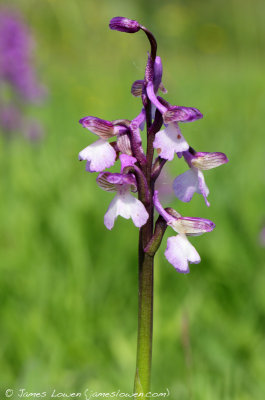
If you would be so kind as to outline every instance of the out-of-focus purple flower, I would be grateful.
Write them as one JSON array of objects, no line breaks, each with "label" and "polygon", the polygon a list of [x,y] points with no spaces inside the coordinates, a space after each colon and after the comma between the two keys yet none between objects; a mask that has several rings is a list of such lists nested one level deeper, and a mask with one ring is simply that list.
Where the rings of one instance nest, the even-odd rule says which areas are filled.
[{"label": "out-of-focus purple flower", "polygon": [[142,202],[133,196],[130,191],[137,191],[136,182],[134,176],[129,174],[122,174],[105,172],[100,174],[97,179],[98,184],[103,190],[117,192],[116,197],[112,200],[104,217],[104,225],[110,230],[113,228],[115,220],[119,215],[126,219],[132,218],[135,227],[141,227],[148,221],[149,216]]},{"label": "out-of-focus purple flower", "polygon": [[24,136],[28,139],[33,142],[37,142],[43,138],[44,134],[44,130],[42,125],[36,120],[30,119],[32,120],[26,120],[24,128]]},{"label": "out-of-focus purple flower", "polygon": [[[2,7],[0,10],[0,128],[6,136],[18,132],[28,139],[34,141],[41,139],[44,132],[42,127],[36,120],[28,118],[24,113],[25,105],[30,102],[39,102],[43,97],[46,92],[45,88],[38,83],[33,63],[32,56],[34,44],[33,39],[26,24],[22,20],[21,16],[17,12]],[[8,103],[5,94],[6,88],[9,93]]]},{"label": "out-of-focus purple flower", "polygon": [[0,128],[2,128],[3,132],[7,134],[9,134],[13,132],[21,130],[21,129],[23,125],[23,118],[19,109],[16,107],[12,105],[4,105],[0,103]]},{"label": "out-of-focus purple flower", "polygon": [[170,263],[175,267],[178,272],[185,273],[189,273],[189,263],[199,263],[201,260],[198,253],[188,240],[186,236],[197,236],[213,230],[215,225],[212,221],[201,218],[197,218],[183,217],[174,210],[174,216],[168,213],[162,206],[158,198],[158,191],[155,191],[153,201],[154,199],[154,204],[158,212],[164,219],[167,223],[167,225],[171,226],[178,235],[173,237],[169,237],[167,241],[167,247],[165,252],[165,256]]},{"label": "out-of-focus purple flower", "polygon": [[173,187],[175,194],[177,198],[184,202],[189,202],[192,198],[195,192],[202,194],[205,200],[206,206],[211,206],[207,199],[208,193],[209,195],[209,190],[205,182],[204,177],[202,170],[206,170],[214,168],[219,166],[228,162],[226,155],[224,153],[216,152],[209,153],[205,152],[200,152],[196,153],[191,147],[189,150],[182,153],[184,157],[190,168],[190,169],[180,175],[176,177],[173,183]]},{"label": "out-of-focus purple flower", "polygon": [[0,80],[9,83],[14,91],[22,97],[23,101],[36,101],[42,97],[45,92],[44,87],[38,84],[32,61],[32,52],[34,43],[27,26],[22,21],[21,17],[16,13],[7,9],[0,9]]}]

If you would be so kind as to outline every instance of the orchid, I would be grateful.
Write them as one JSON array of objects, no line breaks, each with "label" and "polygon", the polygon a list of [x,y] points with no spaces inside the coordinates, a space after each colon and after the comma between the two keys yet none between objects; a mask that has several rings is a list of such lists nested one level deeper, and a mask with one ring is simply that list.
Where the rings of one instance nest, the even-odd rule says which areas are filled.
[{"label": "orchid", "polygon": [[147,222],[149,216],[142,202],[133,196],[129,191],[136,191],[136,183],[135,178],[131,175],[105,172],[100,174],[97,179],[97,183],[103,190],[110,191],[116,191],[117,193],[113,200],[111,202],[105,215],[104,219],[104,223],[106,227],[110,230],[113,228],[116,217],[119,215],[126,219],[131,218],[135,226],[140,228],[142,226]]},{"label": "orchid", "polygon": [[188,263],[199,263],[201,260],[199,255],[195,248],[190,243],[187,238],[187,236],[197,236],[213,230],[215,226],[213,222],[209,220],[201,218],[197,218],[183,217],[174,210],[171,209],[165,210],[160,203],[158,197],[158,191],[155,191],[154,196],[154,204],[159,214],[163,217],[166,222],[178,235],[173,237],[168,238],[165,254],[166,259],[175,267],[178,272],[185,273],[189,272]]},{"label": "orchid", "polygon": [[203,152],[197,153],[190,147],[189,150],[182,153],[186,162],[189,165],[190,169],[180,175],[176,177],[173,183],[173,187],[175,194],[177,198],[184,202],[189,202],[192,198],[195,192],[203,195],[206,205],[209,206],[211,205],[207,199],[209,192],[209,190],[205,182],[204,176],[201,170],[206,170],[218,167],[219,166],[228,162],[227,156],[223,153],[217,152],[209,153]]},{"label": "orchid", "polygon": [[[175,231],[176,235],[168,238],[165,256],[178,272],[189,273],[189,264],[201,262],[200,255],[189,241],[187,236],[196,236],[213,230],[215,226],[212,221],[202,218],[182,216],[172,208],[164,208],[159,200],[159,184],[156,184],[165,164],[176,156],[180,159],[184,158],[190,168],[183,174],[174,179],[173,187],[176,197],[185,202],[190,201],[195,192],[202,194],[208,206],[207,198],[209,191],[205,183],[202,171],[222,165],[228,161],[224,153],[195,153],[181,133],[180,124],[200,120],[203,115],[197,108],[191,107],[172,105],[158,95],[159,90],[164,94],[168,93],[162,83],[162,62],[157,53],[157,43],[152,33],[137,21],[122,17],[115,17],[110,22],[110,29],[131,34],[143,31],[150,42],[151,50],[147,57],[147,61],[144,78],[133,81],[131,89],[132,95],[141,99],[142,104],[138,115],[134,119],[121,118],[110,121],[90,116],[84,117],[79,121],[83,127],[98,137],[96,141],[85,148],[79,154],[79,160],[86,161],[86,171],[91,172],[98,172],[97,183],[103,190],[116,193],[109,206],[104,218],[104,225],[111,231],[118,216],[132,220],[135,226],[140,229],[139,236],[139,306],[137,354],[135,381],[135,392],[141,393],[139,398],[144,399],[150,388],[152,344],[153,296],[153,279],[154,257],[160,246],[167,226]],[[141,132],[146,124],[147,134],[147,149],[143,150]],[[120,172],[105,171],[120,162]],[[154,208],[160,214],[154,224]],[[156,150],[157,156],[153,158]]]}]

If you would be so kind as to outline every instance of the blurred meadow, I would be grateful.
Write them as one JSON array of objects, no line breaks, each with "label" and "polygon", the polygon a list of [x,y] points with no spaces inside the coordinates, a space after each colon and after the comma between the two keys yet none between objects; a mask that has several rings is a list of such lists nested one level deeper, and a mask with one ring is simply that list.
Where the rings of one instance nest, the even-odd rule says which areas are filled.
[{"label": "blurred meadow", "polygon": [[[201,196],[196,195],[191,203],[184,204],[173,198],[168,204],[184,215],[208,218],[216,222],[216,228],[212,233],[191,239],[202,258],[200,265],[191,265],[191,274],[179,275],[163,256],[166,245],[165,237],[155,260],[155,288],[152,392],[170,391],[170,399],[219,400],[261,400],[265,398],[265,249],[260,242],[260,233],[265,223],[264,125],[265,99],[265,2],[261,0],[143,1],[100,0],[13,0],[0,3],[19,10],[35,39],[34,57],[38,78],[48,88],[48,95],[44,103],[27,107],[27,113],[40,121],[44,128],[43,139],[33,142],[25,139],[19,132],[10,139],[0,134],[0,322],[0,343],[1,397],[7,388],[39,392],[45,391],[78,392],[87,389],[102,392],[117,390],[132,392],[134,379],[137,324],[137,230],[131,222],[119,218],[110,233],[103,224],[103,216],[114,194],[103,192],[95,183],[95,174],[87,174],[84,163],[78,163],[78,152],[96,138],[78,124],[78,120],[88,114],[107,119],[134,118],[140,111],[140,101],[130,95],[131,82],[142,79],[149,45],[143,33],[129,35],[109,30],[108,23],[112,17],[119,15],[138,20],[155,34],[164,68],[163,82],[168,91],[166,97],[171,103],[199,108],[204,115],[203,119],[190,124],[182,124],[182,131],[188,142],[198,151],[220,151],[226,153],[230,161],[226,166],[205,173],[211,207],[207,209]],[[168,165],[172,179],[187,168],[182,160],[177,159]]]}]

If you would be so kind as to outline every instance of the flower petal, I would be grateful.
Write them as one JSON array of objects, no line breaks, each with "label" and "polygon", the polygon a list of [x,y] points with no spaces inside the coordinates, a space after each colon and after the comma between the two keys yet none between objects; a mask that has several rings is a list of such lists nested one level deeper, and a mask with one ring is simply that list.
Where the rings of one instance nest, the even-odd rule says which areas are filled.
[{"label": "flower petal", "polygon": [[112,146],[107,142],[101,139],[97,140],[97,141],[83,149],[79,154],[79,160],[85,160],[90,162],[89,166],[90,172],[100,172],[107,168],[108,168],[114,165],[116,157],[116,153]]},{"label": "flower petal", "polygon": [[208,193],[209,195],[209,190],[205,182],[203,173],[196,168],[191,168],[182,174],[176,177],[173,183],[173,189],[175,194],[178,199],[184,202],[190,202],[195,192],[202,194],[205,200],[206,206],[211,206],[207,199]]},{"label": "flower petal", "polygon": [[108,139],[113,136],[114,136],[114,128],[113,124],[109,121],[98,118],[96,117],[88,116],[79,120],[79,123],[83,125],[82,126],[103,139]]},{"label": "flower petal", "polygon": [[120,152],[126,155],[132,156],[131,143],[128,135],[127,134],[123,134],[123,135],[118,136],[117,141],[117,145]]},{"label": "flower petal", "polygon": [[132,85],[131,90],[132,95],[136,97],[140,97],[142,94],[144,85],[144,81],[142,80],[137,80],[135,81],[134,81]]},{"label": "flower petal", "polygon": [[146,90],[147,92],[147,94],[150,100],[161,113],[162,115],[167,112],[167,108],[161,104],[157,98],[155,93],[154,90],[154,86],[152,81],[148,82]]},{"label": "flower petal", "polygon": [[209,190],[205,182],[204,176],[202,172],[203,171],[198,170],[198,180],[199,186],[197,191],[198,193],[203,195],[206,204],[209,208],[210,205],[209,200],[208,202],[207,197],[209,194]]},{"label": "flower petal", "polygon": [[167,241],[167,247],[165,252],[165,256],[168,261],[175,267],[178,272],[183,273],[189,273],[189,263],[199,263],[201,260],[199,255],[195,248],[191,244],[188,240],[185,235],[178,235],[173,237],[169,237]]},{"label": "flower petal", "polygon": [[106,213],[104,217],[104,223],[106,227],[110,230],[113,228],[115,220],[119,215],[126,219],[132,218],[133,221],[136,227],[140,227],[144,225],[148,220],[149,216],[142,202],[134,197],[128,192],[122,193],[118,193],[111,202]]},{"label": "flower petal", "polygon": [[164,113],[163,117],[166,124],[172,122],[190,122],[194,121],[203,117],[203,114],[197,109],[192,107],[176,106],[172,106],[168,108],[168,110]]},{"label": "flower petal", "polygon": [[126,168],[128,166],[134,166],[134,165],[137,161],[138,160],[134,157],[126,154],[121,154],[119,157],[121,164],[121,172],[123,172],[124,168]]},{"label": "flower petal", "polygon": [[163,68],[161,59],[158,55],[155,59],[154,66],[154,77],[153,81],[154,87],[154,91],[156,94],[158,90],[161,83],[163,71]]},{"label": "flower petal", "polygon": [[215,224],[211,221],[207,219],[192,217],[181,217],[179,218],[175,218],[169,221],[168,224],[169,225],[178,233],[187,235],[192,236],[197,236],[207,232],[209,232],[213,230],[215,226]]},{"label": "flower petal", "polygon": [[200,170],[207,170],[218,167],[219,166],[228,162],[228,158],[227,157],[224,153],[218,152],[197,152],[193,158],[192,156],[191,163],[192,165]]},{"label": "flower petal", "polygon": [[194,169],[189,169],[182,174],[176,177],[173,183],[173,189],[175,194],[178,199],[184,202],[189,202],[192,198],[194,194],[198,189],[198,176],[197,171],[194,171]]},{"label": "flower petal", "polygon": [[155,137],[154,144],[154,148],[156,148],[160,157],[169,160],[173,160],[175,153],[179,153],[185,151],[190,147],[184,138],[177,124],[170,123],[164,130],[158,132]]},{"label": "flower petal", "polygon": [[109,182],[107,178],[108,178],[109,172],[101,172],[98,176],[96,180],[98,185],[101,189],[106,190],[104,191],[116,192],[116,185],[113,183]]}]

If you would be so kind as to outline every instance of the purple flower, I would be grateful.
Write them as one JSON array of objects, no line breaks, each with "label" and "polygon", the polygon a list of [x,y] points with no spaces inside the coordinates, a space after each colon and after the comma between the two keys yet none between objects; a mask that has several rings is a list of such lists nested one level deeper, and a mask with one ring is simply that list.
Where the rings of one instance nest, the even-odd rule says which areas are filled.
[{"label": "purple flower", "polygon": [[183,152],[183,156],[190,167],[190,169],[175,178],[173,185],[174,192],[177,198],[184,202],[189,202],[192,198],[195,192],[203,195],[206,205],[211,206],[207,199],[209,192],[209,190],[205,182],[204,177],[202,170],[212,169],[221,165],[228,162],[228,160],[225,154],[217,152],[209,153],[196,153],[190,147],[190,150]]},{"label": "purple flower", "polygon": [[103,190],[108,191],[117,192],[116,197],[112,200],[104,217],[104,225],[110,230],[113,228],[115,220],[119,215],[126,219],[132,218],[133,222],[136,227],[141,227],[148,221],[149,216],[142,202],[133,196],[130,192],[133,191],[137,191],[136,181],[133,175],[128,174],[110,173],[107,172],[99,174],[97,179],[97,183]]},{"label": "purple flower", "polygon": [[14,91],[21,95],[22,99],[25,101],[35,101],[44,96],[45,91],[43,87],[38,84],[32,62],[33,40],[26,25],[22,21],[19,15],[7,9],[2,9],[0,12],[0,80],[7,82],[10,84]]},{"label": "purple flower", "polygon": [[20,132],[27,138],[33,141],[42,137],[43,133],[43,128],[38,122],[24,115],[24,108],[26,103],[39,101],[45,93],[45,89],[38,83],[32,61],[33,46],[34,44],[28,28],[19,15],[19,14],[7,9],[0,9],[0,86],[7,87],[10,97],[7,103],[5,96],[0,97],[0,125],[5,135]]},{"label": "purple flower", "polygon": [[22,129],[23,125],[23,118],[19,109],[16,107],[12,105],[2,105],[0,102],[0,127],[3,129],[4,133],[8,134],[19,130]]},{"label": "purple flower", "polygon": [[111,144],[107,142],[108,139],[118,135],[124,134],[128,130],[126,127],[118,125],[116,126],[109,121],[100,119],[95,117],[88,116],[83,118],[79,121],[85,129],[86,128],[96,135],[100,137],[97,141],[83,149],[79,154],[79,161],[87,160],[86,170],[90,172],[102,172],[106,168],[113,166],[116,160],[116,152]]},{"label": "purple flower", "polygon": [[165,252],[165,256],[170,263],[175,267],[178,272],[185,273],[189,273],[189,263],[199,263],[201,260],[199,255],[195,248],[190,243],[187,238],[187,236],[197,236],[213,230],[215,226],[213,222],[207,219],[197,218],[183,217],[174,210],[174,216],[168,213],[161,205],[158,198],[158,192],[155,190],[153,201],[154,199],[154,204],[159,214],[163,217],[166,222],[178,235],[173,237],[169,237],[167,241],[167,247]]},{"label": "purple flower", "polygon": [[[176,153],[179,159],[183,157],[191,168],[187,171],[174,180],[174,192],[182,201],[190,201],[195,191],[203,195],[207,204],[208,189],[205,183],[202,170],[211,169],[228,161],[224,153],[195,153],[181,134],[179,123],[190,122],[202,118],[202,114],[197,108],[191,107],[173,106],[157,94],[159,89],[166,94],[162,81],[163,68],[161,60],[157,53],[157,43],[153,33],[136,21],[121,17],[115,17],[109,23],[110,28],[121,32],[134,33],[140,30],[146,34],[151,48],[147,58],[144,79],[135,81],[130,92],[141,100],[140,112],[133,120],[117,119],[112,122],[89,116],[81,119],[80,123],[99,137],[97,141],[80,152],[79,159],[87,161],[88,172],[98,171],[97,183],[104,190],[116,193],[109,206],[104,218],[104,225],[111,231],[118,216],[127,219],[131,218],[136,227],[141,228],[139,234],[139,304],[137,360],[134,392],[141,391],[145,396],[150,390],[150,382],[151,351],[145,351],[147,344],[151,350],[153,299],[153,259],[160,246],[167,226],[175,231],[175,236],[168,237],[165,258],[181,273],[189,273],[189,263],[200,263],[200,257],[197,251],[189,241],[187,236],[196,236],[213,230],[215,226],[212,221],[200,218],[183,217],[172,208],[163,208],[158,199],[159,176],[163,178],[163,169],[167,161],[173,159]],[[103,171],[107,168],[113,166],[119,155],[121,166],[120,173]],[[142,130],[146,125],[146,151],[142,144]],[[160,214],[154,223],[154,207]],[[157,149],[158,156],[154,159],[154,149]],[[116,136],[116,141],[107,142]],[[131,193],[138,193],[138,199]]]},{"label": "purple flower", "polygon": [[[151,46],[151,50],[148,54],[144,79],[135,81],[132,86],[131,93],[136,97],[140,97],[142,102],[140,113],[133,120],[121,119],[109,121],[90,116],[82,118],[79,122],[87,129],[98,136],[98,140],[84,149],[79,154],[79,159],[87,161],[86,170],[90,172],[100,172],[97,178],[97,183],[103,190],[117,192],[109,206],[104,218],[104,223],[108,229],[112,229],[116,219],[119,215],[127,219],[131,218],[137,227],[141,227],[147,224],[148,230],[142,230],[141,247],[149,256],[153,256],[158,249],[167,226],[176,231],[177,235],[168,239],[165,255],[168,260],[179,272],[189,272],[189,263],[200,263],[200,256],[188,240],[187,236],[195,236],[213,230],[214,226],[212,221],[200,218],[183,217],[172,209],[164,209],[158,201],[159,176],[163,178],[163,168],[166,162],[173,160],[176,153],[179,158],[184,158],[190,169],[174,179],[172,192],[182,201],[189,202],[192,198],[195,192],[203,195],[206,203],[209,207],[207,197],[210,191],[206,185],[202,171],[222,165],[228,161],[224,153],[196,153],[189,145],[183,136],[180,129],[180,123],[190,122],[203,118],[202,114],[197,108],[172,105],[156,94],[160,91],[167,93],[162,83],[163,68],[161,59],[157,54],[157,43],[151,32],[136,21],[121,17],[115,17],[110,22],[110,28],[116,30],[129,33],[135,33],[141,29],[146,34]],[[120,173],[106,172],[106,168],[112,167],[119,157],[121,165]],[[147,131],[147,144],[145,153],[142,143],[141,132],[146,124]],[[155,206],[160,215],[154,228],[152,215]],[[154,149],[157,149],[158,157],[153,161]],[[138,192],[139,198],[134,197],[131,192]],[[151,195],[156,187],[154,196]]]}]

